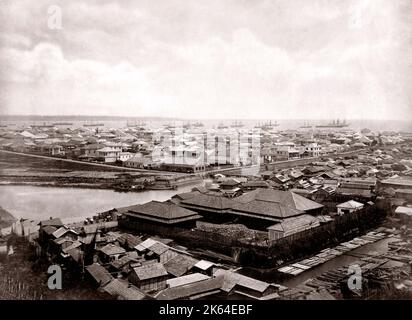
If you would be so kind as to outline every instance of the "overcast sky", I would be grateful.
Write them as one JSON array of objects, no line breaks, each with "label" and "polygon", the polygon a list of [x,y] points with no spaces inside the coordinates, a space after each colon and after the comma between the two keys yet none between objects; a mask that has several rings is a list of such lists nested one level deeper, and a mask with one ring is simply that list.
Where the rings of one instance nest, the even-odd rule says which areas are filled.
[{"label": "overcast sky", "polygon": [[[187,0],[86,0],[55,1],[41,0],[0,0],[0,112],[10,114],[165,116],[193,118],[284,119],[318,119],[329,118],[362,119],[412,119],[412,0],[406,0]],[[49,29],[48,23],[57,21],[55,11],[48,6],[56,4],[61,8],[62,19],[61,29]]]}]

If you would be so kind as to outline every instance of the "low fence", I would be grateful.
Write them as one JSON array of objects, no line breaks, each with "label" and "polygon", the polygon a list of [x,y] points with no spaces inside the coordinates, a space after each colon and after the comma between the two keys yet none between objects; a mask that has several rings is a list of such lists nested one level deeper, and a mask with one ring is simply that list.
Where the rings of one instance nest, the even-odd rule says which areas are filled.
[{"label": "low fence", "polygon": [[229,235],[222,232],[213,232],[199,229],[183,231],[173,237],[189,245],[195,243],[199,247],[203,247],[232,256],[235,261],[240,262],[245,265],[266,266],[273,266],[278,261],[289,261],[300,258],[321,250],[327,247],[339,244],[340,242],[347,241],[361,234],[365,233],[372,228],[376,228],[386,216],[389,211],[384,207],[376,205],[370,205],[359,211],[335,217],[333,221],[322,224],[318,227],[310,229],[282,238],[275,240],[263,240],[258,234],[254,237],[242,237],[238,234]]},{"label": "low fence", "polygon": [[2,274],[0,277],[0,300],[42,300],[44,296],[42,292],[36,287],[27,284],[23,282],[18,280],[16,282],[15,276],[6,274]]},{"label": "low fence", "polygon": [[236,241],[232,245],[240,251],[240,258],[245,261],[250,261],[262,263],[262,261],[268,262],[268,257],[272,260],[282,260],[286,261],[304,257],[310,254],[351,239],[359,235],[365,233],[372,228],[377,227],[389,212],[386,208],[380,207],[376,205],[368,206],[361,210],[351,213],[347,213],[342,216],[337,216],[333,221],[325,223],[318,227],[310,229],[282,238],[265,243],[253,244],[248,243],[243,240]]}]

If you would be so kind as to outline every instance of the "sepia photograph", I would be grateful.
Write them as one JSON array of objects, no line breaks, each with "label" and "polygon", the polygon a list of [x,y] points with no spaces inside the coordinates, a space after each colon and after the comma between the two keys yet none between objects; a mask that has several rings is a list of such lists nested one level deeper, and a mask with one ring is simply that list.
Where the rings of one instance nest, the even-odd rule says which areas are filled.
[{"label": "sepia photograph", "polygon": [[154,316],[255,316],[262,300],[274,307],[286,301],[319,300],[412,300],[412,0],[167,0],[0,0],[0,301],[103,301],[140,300],[134,304],[155,303]]}]

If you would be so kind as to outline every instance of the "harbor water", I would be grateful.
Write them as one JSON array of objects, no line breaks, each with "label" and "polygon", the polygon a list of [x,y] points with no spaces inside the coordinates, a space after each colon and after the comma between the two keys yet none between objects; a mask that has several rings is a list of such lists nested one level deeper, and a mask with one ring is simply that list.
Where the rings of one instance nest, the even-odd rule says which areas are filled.
[{"label": "harbor water", "polygon": [[111,190],[97,189],[71,188],[29,186],[4,185],[0,187],[0,206],[9,212],[17,219],[21,218],[35,220],[43,220],[51,217],[60,218],[67,222],[81,220],[86,217],[90,217],[96,213],[106,211],[117,207],[121,207],[145,203],[152,200],[165,201],[169,199],[175,194],[190,191],[195,185],[182,186],[176,190],[161,190],[123,193]]}]

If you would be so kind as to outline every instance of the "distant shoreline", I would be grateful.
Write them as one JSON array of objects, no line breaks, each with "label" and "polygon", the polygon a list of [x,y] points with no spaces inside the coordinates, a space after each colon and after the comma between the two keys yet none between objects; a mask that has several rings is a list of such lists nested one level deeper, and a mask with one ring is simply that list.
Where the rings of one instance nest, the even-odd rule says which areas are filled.
[{"label": "distant shoreline", "polygon": [[[236,120],[249,121],[266,121],[269,119],[288,122],[293,121],[318,121],[318,122],[335,120],[335,118],[307,119],[303,118],[295,119],[289,119],[277,117],[276,116],[265,118],[258,118],[254,119],[248,118],[207,118],[199,119],[176,117],[150,116],[132,116],[112,115],[114,116],[106,115],[30,115],[8,114],[0,114],[0,121],[63,121],[67,120],[82,121],[127,121],[134,120],[157,121],[232,121]],[[373,121],[382,122],[390,121],[407,123],[410,122],[412,126],[412,121],[409,119],[365,119],[347,118],[346,121],[365,122]]]}]

